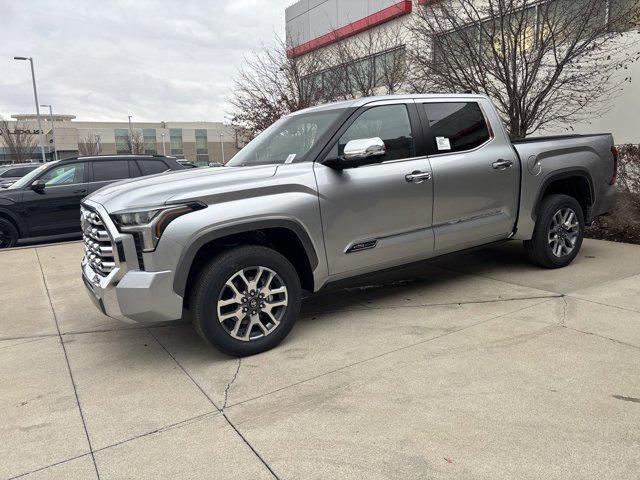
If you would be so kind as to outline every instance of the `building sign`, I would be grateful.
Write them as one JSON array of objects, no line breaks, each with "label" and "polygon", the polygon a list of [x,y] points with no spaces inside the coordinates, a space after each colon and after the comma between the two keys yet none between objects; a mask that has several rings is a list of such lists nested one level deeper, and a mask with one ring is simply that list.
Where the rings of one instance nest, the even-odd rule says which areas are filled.
[{"label": "building sign", "polygon": [[40,130],[36,129],[30,130],[32,129],[14,129],[13,131],[9,130],[4,130],[0,129],[0,135],[8,134],[9,135],[26,135],[33,134],[33,135],[37,134],[42,133]]}]

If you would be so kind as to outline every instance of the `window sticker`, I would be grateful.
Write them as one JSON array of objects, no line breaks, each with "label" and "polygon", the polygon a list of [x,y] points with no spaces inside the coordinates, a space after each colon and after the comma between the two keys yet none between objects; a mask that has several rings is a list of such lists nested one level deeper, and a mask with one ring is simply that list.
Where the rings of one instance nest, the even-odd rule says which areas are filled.
[{"label": "window sticker", "polygon": [[451,150],[450,140],[446,137],[442,137],[438,136],[437,138],[436,136],[437,147],[439,151],[446,150]]},{"label": "window sticker", "polygon": [[284,163],[287,164],[289,164],[293,162],[296,156],[296,154],[290,154],[286,159]]}]

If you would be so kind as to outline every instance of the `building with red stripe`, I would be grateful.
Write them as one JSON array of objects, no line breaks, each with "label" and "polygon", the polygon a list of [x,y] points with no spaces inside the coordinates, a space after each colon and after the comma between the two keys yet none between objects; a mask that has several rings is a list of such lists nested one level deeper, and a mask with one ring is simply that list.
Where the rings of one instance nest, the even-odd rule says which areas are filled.
[{"label": "building with red stripe", "polygon": [[[395,31],[406,31],[405,25],[419,9],[430,8],[434,4],[446,0],[299,0],[285,10],[287,49],[288,57],[303,59],[308,56],[312,62],[318,61],[322,72],[302,78],[312,89],[320,82],[329,83],[349,82],[350,65],[362,69],[362,62],[369,62],[370,68],[378,70],[379,66],[406,59],[404,54],[406,39]],[[637,113],[640,109],[640,92],[635,85],[638,81],[625,84],[621,93],[615,100],[609,113],[593,119],[590,123],[575,126],[575,133],[613,132],[617,143],[640,143],[640,131],[637,126]],[[340,55],[339,45],[353,43],[373,33],[394,30],[393,36],[397,41],[394,46],[386,42],[379,51],[363,53],[362,58],[345,58]],[[637,0],[602,0],[602,12],[598,12],[602,19],[608,18],[610,10]],[[634,62],[624,74],[636,80],[640,77],[640,62]]]}]

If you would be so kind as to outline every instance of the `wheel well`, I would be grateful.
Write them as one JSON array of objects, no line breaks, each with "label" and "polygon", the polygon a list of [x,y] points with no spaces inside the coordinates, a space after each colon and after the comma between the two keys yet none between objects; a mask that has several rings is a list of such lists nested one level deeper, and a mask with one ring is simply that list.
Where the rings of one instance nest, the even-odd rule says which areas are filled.
[{"label": "wheel well", "polygon": [[572,197],[576,199],[582,208],[585,220],[588,224],[591,220],[591,210],[593,203],[593,198],[592,189],[589,181],[585,176],[579,175],[575,175],[553,180],[548,184],[541,195],[540,199],[552,194],[564,194]]},{"label": "wheel well", "polygon": [[312,292],[314,287],[313,273],[310,262],[302,242],[296,233],[285,227],[274,227],[233,234],[215,239],[203,245],[197,252],[191,264],[184,294],[184,306],[188,309],[191,286],[204,266],[211,257],[227,249],[243,245],[259,245],[271,248],[281,254],[289,260],[297,271],[303,289]]},{"label": "wheel well", "polygon": [[0,218],[7,221],[13,225],[16,229],[18,233],[19,237],[20,235],[21,237],[22,233],[20,226],[17,223],[11,216],[6,214],[2,212],[0,212]]}]

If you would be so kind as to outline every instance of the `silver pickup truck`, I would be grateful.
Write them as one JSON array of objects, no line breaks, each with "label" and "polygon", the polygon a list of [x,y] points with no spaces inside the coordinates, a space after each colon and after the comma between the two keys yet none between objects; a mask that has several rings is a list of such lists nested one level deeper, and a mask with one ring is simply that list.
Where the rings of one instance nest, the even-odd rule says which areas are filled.
[{"label": "silver pickup truck", "polygon": [[536,138],[512,142],[487,96],[467,95],[420,95],[365,98],[307,109],[282,118],[247,145],[224,168],[178,172],[142,178],[105,187],[84,199],[81,211],[86,254],[82,262],[83,278],[93,300],[105,315],[131,322],[153,322],[190,317],[200,335],[212,345],[231,355],[245,356],[273,348],[288,334],[298,316],[303,292],[316,292],[330,282],[504,240],[524,240],[526,254],[537,264],[550,269],[569,265],[581,247],[585,226],[596,216],[609,212],[614,205],[617,155],[611,134]]}]

